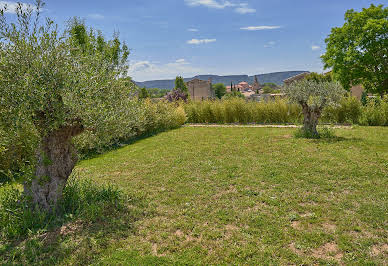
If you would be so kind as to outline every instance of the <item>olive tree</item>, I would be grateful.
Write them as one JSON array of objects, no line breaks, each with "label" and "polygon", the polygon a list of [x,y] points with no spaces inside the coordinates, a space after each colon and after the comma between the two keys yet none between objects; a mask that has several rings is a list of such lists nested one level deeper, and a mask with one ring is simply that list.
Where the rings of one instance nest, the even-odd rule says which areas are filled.
[{"label": "olive tree", "polygon": [[[51,211],[62,197],[62,190],[77,161],[77,153],[72,143],[72,139],[86,130],[98,131],[102,129],[107,129],[118,121],[121,109],[128,97],[128,88],[123,85],[122,78],[126,70],[125,64],[128,53],[126,46],[120,44],[117,39],[106,41],[92,32],[82,35],[67,30],[61,34],[52,20],[40,21],[40,13],[44,3],[38,0],[35,5],[27,8],[19,3],[16,12],[17,19],[9,22],[4,7],[0,12],[0,110],[7,110],[6,117],[2,117],[1,121],[14,125],[32,122],[39,137],[39,145],[36,149],[35,175],[25,182],[24,189],[25,194],[32,199],[35,206]],[[82,43],[79,39],[88,35],[88,40]],[[71,24],[77,26],[78,30],[83,28],[78,24]]]},{"label": "olive tree", "polygon": [[318,135],[317,128],[318,121],[324,108],[329,105],[338,103],[345,92],[341,85],[337,82],[331,82],[325,81],[319,82],[312,80],[303,79],[303,80],[291,83],[290,85],[284,87],[284,91],[290,100],[301,105],[304,117],[303,130],[313,135]]}]

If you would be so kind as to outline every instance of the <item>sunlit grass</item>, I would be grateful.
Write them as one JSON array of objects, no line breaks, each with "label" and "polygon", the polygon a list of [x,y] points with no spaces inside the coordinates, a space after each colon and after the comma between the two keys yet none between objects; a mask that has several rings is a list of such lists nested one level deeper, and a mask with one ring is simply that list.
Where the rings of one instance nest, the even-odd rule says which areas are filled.
[{"label": "sunlit grass", "polygon": [[334,129],[335,138],[323,139],[302,139],[293,137],[295,129],[287,128],[184,128],[166,132],[89,160],[81,161],[76,169],[77,174],[91,179],[95,182],[116,185],[131,199],[130,207],[134,212],[117,214],[117,220],[128,220],[125,226],[115,223],[92,224],[75,229],[66,234],[56,234],[52,244],[36,236],[31,236],[29,241],[10,245],[7,250],[15,255],[15,259],[7,254],[1,262],[30,263],[54,262],[64,264],[76,263],[81,257],[85,263],[145,265],[166,264],[313,264],[317,263],[348,264],[384,264],[387,260],[388,218],[388,128],[370,127],[356,127],[352,129]]}]

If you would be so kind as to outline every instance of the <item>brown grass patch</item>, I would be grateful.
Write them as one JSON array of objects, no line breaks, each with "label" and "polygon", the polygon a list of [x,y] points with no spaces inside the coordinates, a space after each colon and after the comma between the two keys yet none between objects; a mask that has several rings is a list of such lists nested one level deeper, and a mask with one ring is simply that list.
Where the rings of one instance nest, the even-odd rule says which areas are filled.
[{"label": "brown grass patch", "polygon": [[333,259],[337,261],[339,261],[342,259],[343,255],[340,251],[337,244],[332,242],[328,243],[326,243],[326,244],[312,251],[312,256],[316,258],[325,259]]},{"label": "brown grass patch", "polygon": [[388,256],[388,244],[384,244],[382,245],[376,245],[372,246],[371,251],[371,255],[374,256],[378,256],[382,254],[387,254]]}]

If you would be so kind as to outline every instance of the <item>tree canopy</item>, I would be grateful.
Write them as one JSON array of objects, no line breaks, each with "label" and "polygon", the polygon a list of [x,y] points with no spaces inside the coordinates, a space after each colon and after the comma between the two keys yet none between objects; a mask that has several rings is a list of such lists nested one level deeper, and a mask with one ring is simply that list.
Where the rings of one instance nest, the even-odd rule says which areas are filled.
[{"label": "tree canopy", "polygon": [[388,7],[383,8],[383,5],[376,6],[372,4],[369,8],[364,8],[361,12],[357,12],[352,9],[347,11],[345,15],[345,24],[341,27],[336,27],[332,29],[330,34],[325,41],[327,45],[326,53],[322,57],[325,64],[325,68],[332,68],[335,79],[340,81],[344,88],[349,89],[352,85],[361,84],[369,91],[375,93],[383,94],[388,92]]},{"label": "tree canopy", "polygon": [[183,77],[179,76],[177,76],[175,82],[175,90],[180,90],[185,93],[188,94],[188,89],[186,83],[184,81]]},{"label": "tree canopy", "polygon": [[215,92],[216,97],[220,99],[226,94],[226,86],[222,83],[215,83],[217,84],[213,84],[213,86],[212,86]]},{"label": "tree canopy", "polygon": [[48,18],[41,24],[40,15],[44,2],[37,0],[35,5],[26,8],[19,4],[16,10],[17,20],[8,22],[4,9],[0,11],[0,96],[1,122],[12,127],[31,121],[39,134],[40,144],[37,153],[37,163],[35,175],[25,186],[25,193],[32,197],[35,203],[48,210],[60,198],[62,189],[76,162],[76,152],[71,143],[72,138],[87,129],[97,132],[111,129],[120,119],[129,95],[128,80],[123,78],[126,71],[126,61],[129,52],[125,45],[120,43],[117,36],[108,41],[92,30],[88,31],[85,25],[75,18],[64,33],[60,33],[56,24]]}]

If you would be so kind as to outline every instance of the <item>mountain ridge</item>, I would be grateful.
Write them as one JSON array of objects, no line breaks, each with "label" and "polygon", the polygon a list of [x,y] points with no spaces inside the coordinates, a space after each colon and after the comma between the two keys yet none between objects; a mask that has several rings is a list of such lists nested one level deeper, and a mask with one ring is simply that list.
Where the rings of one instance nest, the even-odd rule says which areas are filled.
[{"label": "mountain ridge", "polygon": [[[210,75],[197,75],[193,77],[189,78],[184,78],[185,82],[189,81],[196,78],[203,80],[207,80],[211,78],[213,84],[218,83],[222,83],[228,87],[231,83],[237,84],[243,81],[253,84],[255,75],[252,76],[246,75],[229,75],[221,76],[208,74]],[[290,77],[303,73],[308,71],[285,71],[281,72],[276,72],[261,74],[256,75],[258,79],[261,84],[266,83],[274,83],[278,85],[282,85],[284,80]],[[141,82],[134,82],[140,87],[152,88],[167,89],[173,89],[174,85],[175,79],[167,79],[163,80],[153,80]]]}]

